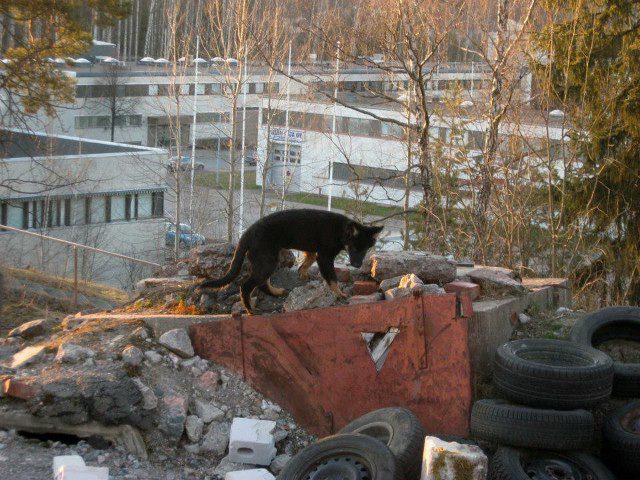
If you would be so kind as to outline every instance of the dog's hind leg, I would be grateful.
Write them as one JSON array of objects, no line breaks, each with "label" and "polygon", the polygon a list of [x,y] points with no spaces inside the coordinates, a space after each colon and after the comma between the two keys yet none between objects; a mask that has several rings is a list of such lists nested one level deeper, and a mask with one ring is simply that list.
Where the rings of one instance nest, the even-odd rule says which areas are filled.
[{"label": "dog's hind leg", "polygon": [[264,256],[252,263],[252,271],[250,277],[241,285],[241,300],[245,308],[249,314],[253,313],[251,302],[251,295],[254,289],[266,284],[269,278],[278,265],[278,257],[277,253],[273,256]]},{"label": "dog's hind leg", "polygon": [[301,264],[298,269],[298,273],[300,278],[305,281],[309,280],[309,276],[308,271],[311,266],[316,260],[317,254],[313,252],[303,252],[303,260]]}]

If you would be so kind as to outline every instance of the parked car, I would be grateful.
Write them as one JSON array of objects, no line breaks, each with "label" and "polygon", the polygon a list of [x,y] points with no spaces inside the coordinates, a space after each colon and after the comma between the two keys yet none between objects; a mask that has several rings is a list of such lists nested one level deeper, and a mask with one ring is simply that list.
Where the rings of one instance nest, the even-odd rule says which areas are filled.
[{"label": "parked car", "polygon": [[[195,246],[204,244],[206,240],[204,236],[193,231],[189,225],[180,223],[180,238],[179,243],[184,248],[188,247],[189,248]],[[176,233],[175,224],[167,222],[166,225],[166,229],[165,242],[168,247],[174,245]]]},{"label": "parked car", "polygon": [[[189,171],[191,167],[191,157],[187,156],[183,156],[179,157],[175,156],[169,159],[169,163],[167,167],[170,173],[175,173],[176,167],[182,172]],[[195,161],[194,168],[196,171],[200,171],[204,170],[205,166],[203,163]]]}]

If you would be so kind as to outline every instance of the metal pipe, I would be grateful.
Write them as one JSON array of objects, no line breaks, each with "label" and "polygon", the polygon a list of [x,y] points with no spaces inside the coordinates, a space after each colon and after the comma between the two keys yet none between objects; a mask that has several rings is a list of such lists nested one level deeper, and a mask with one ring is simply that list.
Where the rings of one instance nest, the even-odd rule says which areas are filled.
[{"label": "metal pipe", "polygon": [[74,266],[74,290],[73,299],[74,307],[78,307],[78,250],[77,246],[73,246]]},{"label": "metal pipe", "polygon": [[96,252],[131,261],[155,267],[160,267],[161,265],[156,263],[131,257],[124,255],[77,243],[45,235],[27,231],[13,227],[2,225],[0,225],[0,230],[6,230],[15,232],[30,236],[41,238],[49,240],[74,247]]}]

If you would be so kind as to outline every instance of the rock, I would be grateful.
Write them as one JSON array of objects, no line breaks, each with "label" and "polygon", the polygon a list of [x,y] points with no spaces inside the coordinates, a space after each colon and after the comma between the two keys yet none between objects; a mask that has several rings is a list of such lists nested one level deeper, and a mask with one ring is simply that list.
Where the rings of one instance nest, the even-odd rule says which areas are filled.
[{"label": "rock", "polygon": [[399,281],[398,288],[407,288],[412,289],[416,287],[422,287],[425,283],[418,277],[414,273],[408,274],[403,276]]},{"label": "rock", "polygon": [[454,293],[458,295],[468,295],[472,301],[476,299],[480,296],[480,286],[474,283],[461,281],[454,281],[444,285],[445,292],[450,293]]},{"label": "rock", "polygon": [[223,411],[214,405],[213,405],[197,399],[192,402],[193,408],[192,413],[193,413],[203,420],[204,423],[210,423],[213,421],[220,420],[224,418],[225,414]]},{"label": "rock", "polygon": [[200,452],[200,445],[197,443],[193,444],[188,444],[184,446],[185,451],[186,451],[191,454],[199,454]]},{"label": "rock", "polygon": [[359,295],[353,296],[349,298],[349,304],[361,304],[372,303],[377,302],[384,299],[384,295],[379,292],[368,295]]},{"label": "rock", "polygon": [[[227,242],[219,242],[202,245],[191,249],[189,253],[188,261],[189,274],[199,277],[216,278],[220,278],[227,272],[235,251],[235,245]],[[295,256],[288,250],[282,250],[280,251],[278,268],[291,268],[295,262]],[[249,268],[248,261],[244,263],[241,276],[249,272]]]},{"label": "rock", "polygon": [[191,286],[193,282],[191,278],[177,277],[154,277],[143,279],[136,283],[135,292],[139,294],[144,293],[145,290],[150,289],[159,288],[185,290]]},{"label": "rock", "polygon": [[573,310],[569,308],[565,307],[560,307],[556,310],[555,314],[558,315],[565,315],[573,313]]},{"label": "rock", "polygon": [[187,411],[188,401],[187,397],[174,392],[170,392],[162,397],[159,403],[158,424],[158,429],[165,434],[165,438],[169,443],[174,445],[178,443],[182,435],[187,417]]},{"label": "rock", "polygon": [[288,437],[288,433],[286,430],[282,429],[276,429],[273,434],[274,439],[275,443],[276,443],[280,442]]},{"label": "rock", "polygon": [[355,296],[370,295],[378,291],[379,288],[377,282],[371,281],[356,281],[353,285],[351,294]]},{"label": "rock", "polygon": [[143,402],[142,408],[146,410],[152,410],[156,408],[158,404],[158,400],[153,390],[145,384],[138,378],[132,379],[142,394]]},{"label": "rock", "polygon": [[412,295],[412,290],[407,288],[395,287],[397,288],[392,288],[384,292],[385,300],[391,300],[395,299],[402,298]]},{"label": "rock", "polygon": [[138,348],[132,345],[128,345],[122,352],[122,359],[125,364],[132,367],[137,367],[141,365],[144,359],[144,355],[142,351]]},{"label": "rock", "polygon": [[396,288],[399,286],[400,282],[404,277],[404,275],[400,275],[388,279],[382,280],[379,285],[379,289],[383,291],[390,290],[388,289]]},{"label": "rock", "polygon": [[50,322],[45,319],[39,319],[24,323],[17,327],[11,330],[8,334],[9,337],[14,337],[19,336],[25,339],[30,339],[42,335],[46,333],[50,330]]},{"label": "rock", "polygon": [[425,440],[421,480],[466,480],[485,480],[488,472],[488,461],[486,456],[478,446],[461,444],[454,442],[446,442],[436,437],[427,436]]},{"label": "rock", "polygon": [[456,275],[456,264],[442,256],[428,254],[423,252],[409,251],[403,251],[399,252],[375,252],[371,257],[371,266],[370,273],[373,278],[379,281],[392,278],[409,273],[412,273],[419,277],[424,283],[434,283],[441,284],[448,283],[454,280]]},{"label": "rock", "polygon": [[131,333],[130,338],[132,339],[145,340],[149,338],[149,334],[146,328],[141,326],[137,328]]},{"label": "rock", "polygon": [[15,369],[22,368],[26,366],[41,360],[45,356],[46,350],[46,346],[31,346],[23,349],[13,355],[9,363],[9,367]]},{"label": "rock", "polygon": [[61,363],[69,363],[71,364],[78,363],[87,359],[95,356],[95,352],[88,348],[69,342],[61,344],[55,357],[55,361]]},{"label": "rock", "polygon": [[529,323],[532,319],[532,318],[524,313],[520,313],[518,316],[518,319],[520,323],[525,324]]},{"label": "rock", "polygon": [[212,391],[218,388],[221,382],[220,374],[215,371],[207,371],[200,375],[196,381],[196,387],[201,390],[208,391]]},{"label": "rock", "polygon": [[179,328],[170,330],[161,335],[159,339],[159,343],[182,357],[192,357],[194,354],[194,350],[191,341],[187,332],[184,328]]},{"label": "rock", "polygon": [[316,281],[312,281],[302,286],[297,287],[291,291],[284,303],[284,310],[288,312],[307,309],[322,308],[331,306],[337,304],[337,299],[336,295],[324,282]]},{"label": "rock", "polygon": [[152,350],[149,350],[144,352],[145,357],[149,362],[153,364],[157,364],[161,362],[162,360],[162,356],[161,354],[157,352]]},{"label": "rock", "polygon": [[185,425],[185,429],[188,439],[192,442],[198,442],[202,436],[204,425],[204,421],[197,416],[193,415],[189,415],[186,419]]},{"label": "rock", "polygon": [[87,321],[87,319],[81,316],[77,315],[69,315],[63,319],[61,323],[61,327],[65,330],[74,330]]},{"label": "rock", "polygon": [[200,358],[199,356],[194,356],[194,357],[182,360],[180,363],[181,368],[185,370],[189,370],[193,367],[199,362]]},{"label": "rock", "polygon": [[229,442],[230,425],[227,423],[212,423],[206,433],[201,443],[201,452],[210,452],[220,456],[224,455]]},{"label": "rock", "polygon": [[277,475],[281,472],[284,467],[291,459],[291,455],[285,454],[280,454],[275,457],[271,463],[269,467],[272,472]]},{"label": "rock", "polygon": [[416,284],[415,286],[410,288],[406,288],[398,287],[387,290],[384,294],[386,300],[390,300],[409,296],[415,293],[419,295],[426,294],[441,294],[445,293],[444,289],[435,284]]},{"label": "rock", "polygon": [[217,467],[214,469],[213,473],[221,477],[225,475],[230,472],[237,471],[253,469],[252,465],[234,463],[230,461],[228,456],[224,456],[221,460]]},{"label": "rock", "polygon": [[483,293],[488,296],[500,296],[523,295],[527,293],[527,289],[518,281],[512,278],[502,271],[492,268],[478,268],[466,273],[472,281],[480,286]]},{"label": "rock", "polygon": [[2,384],[2,393],[6,396],[24,400],[30,400],[36,397],[39,391],[39,390],[33,379],[6,378]]}]

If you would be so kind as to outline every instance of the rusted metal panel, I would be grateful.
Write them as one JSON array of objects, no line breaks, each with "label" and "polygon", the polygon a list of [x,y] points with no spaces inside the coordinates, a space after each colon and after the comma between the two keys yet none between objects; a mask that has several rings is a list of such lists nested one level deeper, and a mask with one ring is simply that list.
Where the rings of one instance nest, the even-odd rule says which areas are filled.
[{"label": "rusted metal panel", "polygon": [[[416,412],[429,432],[462,435],[468,434],[468,420],[471,398],[469,353],[467,343],[468,319],[455,313],[468,307],[457,305],[455,295],[434,295],[367,304],[293,312],[269,316],[243,317],[193,325],[191,332],[197,354],[243,374],[246,380],[258,390],[291,411],[296,421],[315,434],[324,435],[334,432],[354,418],[371,410],[387,406],[405,406]],[[378,372],[361,333],[387,332],[390,328],[397,328],[399,332],[390,345],[385,363]]]}]

